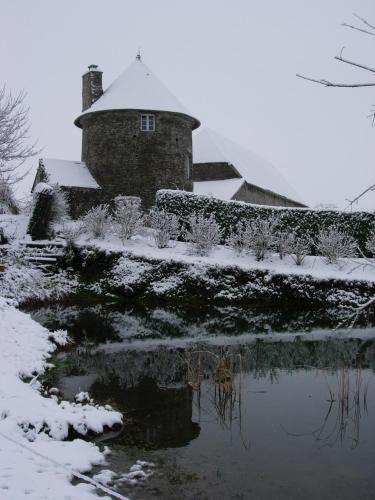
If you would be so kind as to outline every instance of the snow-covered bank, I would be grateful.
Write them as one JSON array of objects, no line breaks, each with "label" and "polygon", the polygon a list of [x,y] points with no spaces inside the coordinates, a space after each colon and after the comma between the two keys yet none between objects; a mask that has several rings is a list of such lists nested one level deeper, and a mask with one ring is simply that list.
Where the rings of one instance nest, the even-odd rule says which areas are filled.
[{"label": "snow-covered bank", "polygon": [[[338,264],[327,264],[322,256],[308,256],[301,266],[297,266],[288,254],[281,260],[277,254],[271,254],[261,261],[257,261],[253,255],[248,253],[238,254],[230,247],[218,244],[208,256],[200,256],[194,255],[189,244],[182,242],[171,242],[171,247],[158,249],[150,238],[137,236],[123,243],[117,237],[111,236],[104,239],[90,240],[89,244],[107,252],[116,252],[123,251],[128,252],[135,256],[187,263],[204,264],[224,268],[228,266],[234,266],[246,270],[265,270],[279,274],[310,276],[319,279],[358,280],[375,283],[375,266],[366,265],[367,260],[360,258],[348,259],[343,257]],[[80,242],[82,246],[86,246],[85,239],[81,237]]]},{"label": "snow-covered bank", "polygon": [[[37,378],[48,366],[48,357],[56,347],[51,338],[57,343],[62,344],[67,341],[65,332],[52,333],[0,298],[0,471],[0,498],[10,500],[20,499],[26,497],[36,499],[82,499],[95,498],[92,486],[85,484],[74,486],[70,483],[72,476],[71,471],[82,472],[87,471],[95,464],[105,464],[105,456],[96,446],[81,439],[70,441],[63,441],[68,435],[70,429],[84,436],[89,432],[101,433],[105,426],[109,427],[122,422],[122,415],[108,408],[77,403],[60,402],[56,396],[45,397],[40,393],[41,386]],[[32,378],[27,382],[21,378]]]},{"label": "snow-covered bank", "polygon": [[237,255],[231,248],[224,246],[217,246],[209,256],[199,256],[192,254],[190,245],[182,242],[173,242],[171,248],[157,249],[148,237],[137,237],[123,244],[113,237],[106,240],[80,240],[74,256],[70,255],[68,265],[73,265],[76,271],[81,273],[81,290],[90,291],[102,296],[110,295],[139,297],[151,299],[201,301],[210,302],[215,301],[229,303],[259,301],[292,301],[338,306],[346,305],[357,306],[364,303],[375,295],[375,268],[369,265],[365,259],[341,259],[338,265],[326,264],[322,257],[307,257],[301,266],[296,266],[288,255],[281,260],[276,254],[269,254],[265,260],[258,262],[253,255],[247,254]]}]

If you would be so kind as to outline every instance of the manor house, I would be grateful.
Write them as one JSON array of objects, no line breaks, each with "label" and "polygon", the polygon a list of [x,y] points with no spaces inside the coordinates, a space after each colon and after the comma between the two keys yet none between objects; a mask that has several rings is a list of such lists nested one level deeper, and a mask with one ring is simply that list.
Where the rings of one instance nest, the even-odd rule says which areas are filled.
[{"label": "manor house", "polygon": [[81,161],[73,161],[44,158],[40,160],[33,188],[40,182],[58,184],[68,195],[72,217],[77,217],[95,204],[109,202],[117,195],[140,196],[145,209],[154,205],[156,191],[160,189],[179,189],[212,196],[226,200],[239,200],[251,203],[279,206],[305,206],[298,195],[273,165],[250,151],[207,129],[193,133],[201,125],[199,120],[190,113],[144,63],[139,54],[131,65],[103,92],[102,72],[97,65],[91,65],[82,78],[82,111],[73,123],[82,130],[82,150]]}]

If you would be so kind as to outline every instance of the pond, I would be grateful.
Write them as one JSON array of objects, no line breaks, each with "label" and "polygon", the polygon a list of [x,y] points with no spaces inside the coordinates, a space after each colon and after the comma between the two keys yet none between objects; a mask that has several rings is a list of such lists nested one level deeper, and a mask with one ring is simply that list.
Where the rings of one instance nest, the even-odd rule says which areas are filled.
[{"label": "pond", "polygon": [[56,366],[48,382],[58,386],[64,398],[71,399],[80,391],[88,391],[96,401],[119,409],[125,416],[123,429],[93,439],[100,445],[108,445],[112,451],[108,458],[108,468],[119,473],[126,472],[137,459],[151,463],[149,478],[134,485],[131,481],[115,482],[116,490],[132,499],[299,499],[373,499],[375,488],[374,466],[375,462],[375,331],[373,321],[363,319],[352,329],[336,328],[340,321],[331,310],[304,311],[266,306],[244,309],[233,307],[171,308],[138,304],[120,305],[103,304],[95,305],[52,306],[28,310],[37,321],[52,329],[67,329],[73,343],[54,360]]}]

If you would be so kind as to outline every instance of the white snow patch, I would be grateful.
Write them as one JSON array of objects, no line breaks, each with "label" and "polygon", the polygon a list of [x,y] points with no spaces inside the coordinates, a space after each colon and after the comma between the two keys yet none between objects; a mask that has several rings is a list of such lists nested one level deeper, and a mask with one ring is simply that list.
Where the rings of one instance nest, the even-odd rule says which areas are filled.
[{"label": "white snow patch", "polygon": [[204,181],[194,182],[193,187],[194,194],[201,195],[212,196],[219,199],[226,201],[231,200],[245,182],[243,178],[235,178],[231,179],[211,181]]},{"label": "white snow patch", "polygon": [[193,163],[199,163],[222,162],[231,164],[248,183],[276,193],[298,202],[303,203],[300,197],[297,193],[289,184],[281,174],[271,163],[245,148],[209,129],[205,128],[193,137]]},{"label": "white snow patch", "polygon": [[5,237],[12,239],[21,239],[25,238],[28,225],[29,221],[29,217],[26,215],[18,215],[4,214],[0,214],[0,227],[4,229]]},{"label": "white snow patch", "polygon": [[[105,457],[94,444],[78,439],[70,442],[62,441],[68,436],[69,425],[79,433],[84,435],[90,430],[100,433],[104,427],[123,422],[119,413],[97,406],[69,403],[65,401],[59,402],[56,396],[44,397],[39,393],[40,385],[36,377],[48,367],[48,357],[55,347],[50,340],[51,332],[34,321],[28,316],[6,303],[4,299],[0,298],[0,461],[2,465],[0,473],[0,498],[6,500],[20,499],[26,497],[36,499],[81,499],[98,498],[93,493],[93,487],[88,485],[73,486],[70,482],[72,478],[72,471],[81,472],[87,471],[95,464],[105,464]],[[52,336],[61,343],[66,342],[66,334],[59,332]],[[33,377],[29,384],[19,377]]]},{"label": "white snow patch", "polygon": [[[206,272],[209,266],[216,266],[220,267],[235,266],[245,270],[267,270],[275,274],[296,275],[310,276],[317,279],[340,279],[348,281],[359,280],[369,282],[375,282],[375,266],[369,266],[366,259],[357,258],[353,259],[341,258],[338,265],[325,263],[324,257],[316,256],[307,256],[302,266],[296,266],[290,255],[281,260],[277,254],[269,254],[264,261],[257,261],[254,255],[246,253],[239,255],[230,247],[218,244],[208,256],[199,256],[191,254],[191,247],[186,242],[174,242],[172,247],[160,249],[151,244],[149,239],[139,236],[127,241],[123,244],[116,236],[108,235],[105,240],[90,240],[90,244],[104,251],[129,252],[137,257],[192,263],[196,264],[191,271],[201,276]],[[150,264],[143,262],[129,261],[125,254],[111,270],[115,281],[118,276],[118,286],[133,285],[142,280],[145,273],[150,272],[152,268]],[[172,287],[173,283],[169,280],[165,283],[161,282],[160,289]],[[81,237],[77,244],[87,247],[88,241]]]},{"label": "white snow patch", "polygon": [[[43,167],[48,179],[48,182],[53,185],[56,184],[67,187],[99,188],[99,186],[95,180],[84,162],[45,158],[41,160],[41,166]],[[40,182],[37,187],[41,184]]]},{"label": "white snow patch", "polygon": [[85,111],[81,116],[92,112],[116,109],[131,109],[151,111],[164,111],[180,113],[191,116],[189,112],[156,76],[152,72],[142,61],[136,60],[104,91],[102,96]]}]

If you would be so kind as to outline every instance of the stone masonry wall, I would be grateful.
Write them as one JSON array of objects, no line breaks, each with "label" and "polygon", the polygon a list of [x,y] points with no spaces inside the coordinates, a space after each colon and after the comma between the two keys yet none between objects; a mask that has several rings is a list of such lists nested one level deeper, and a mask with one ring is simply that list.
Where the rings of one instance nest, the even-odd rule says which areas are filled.
[{"label": "stone masonry wall", "polygon": [[155,115],[156,124],[155,131],[146,132],[140,130],[140,116],[148,111],[126,110],[114,110],[89,114],[81,117],[80,122],[83,130],[82,145],[82,158],[103,190],[103,201],[109,201],[119,194],[140,196],[146,209],[154,204],[156,191],[165,188],[192,191],[193,187],[192,170],[192,131],[194,120],[186,115],[164,112],[148,112]]},{"label": "stone masonry wall", "polygon": [[103,194],[101,189],[86,188],[76,187],[64,187],[60,187],[66,196],[69,206],[69,214],[74,220],[84,215],[89,209],[102,203],[102,196]]}]

